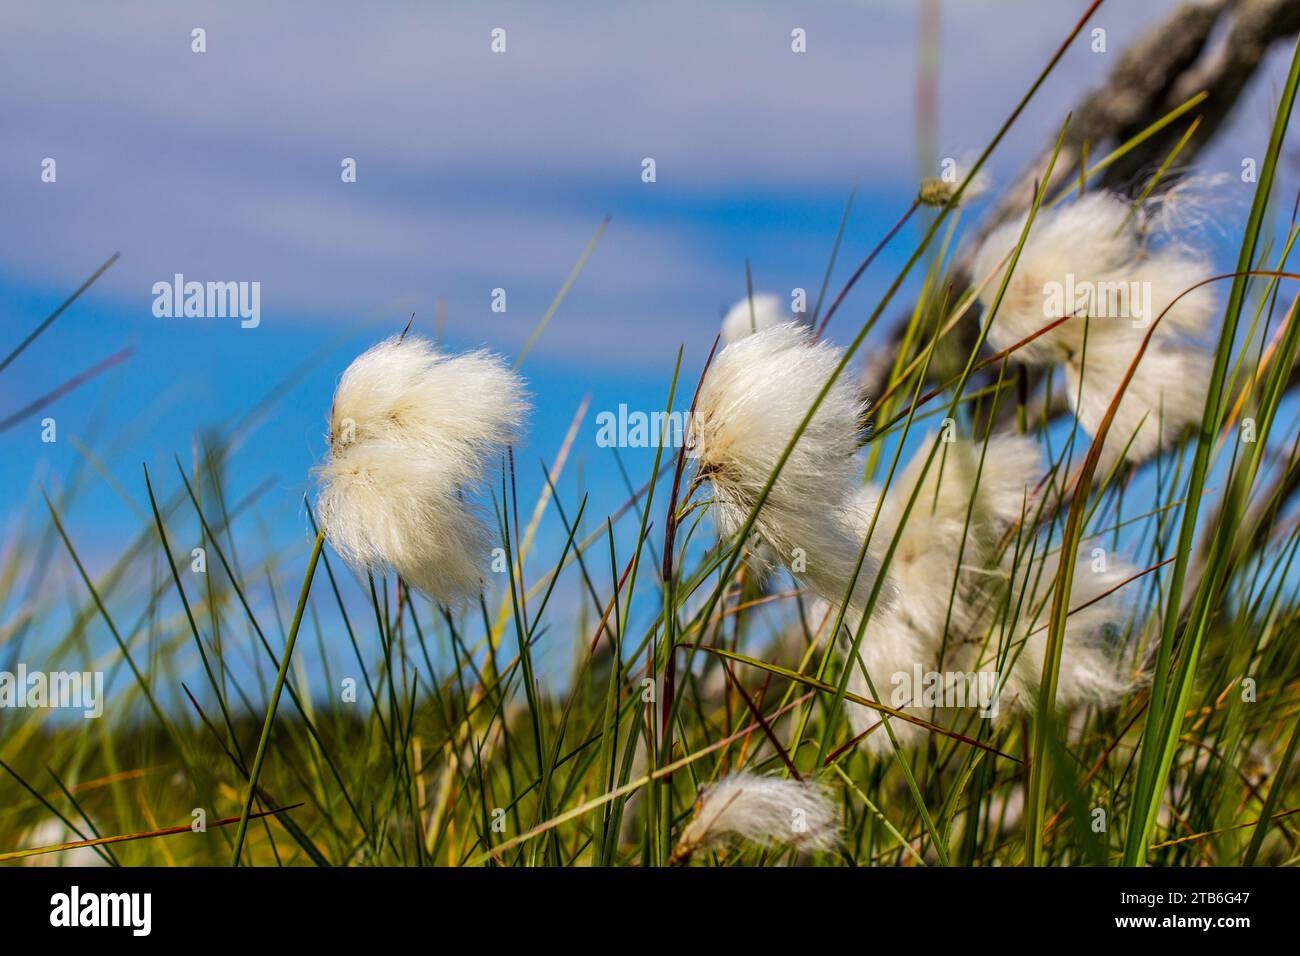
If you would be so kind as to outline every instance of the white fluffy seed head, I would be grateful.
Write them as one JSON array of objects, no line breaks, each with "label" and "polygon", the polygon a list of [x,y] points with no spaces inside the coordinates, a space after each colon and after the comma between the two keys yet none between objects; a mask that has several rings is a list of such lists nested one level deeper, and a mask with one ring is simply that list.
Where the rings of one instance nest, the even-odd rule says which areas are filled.
[{"label": "white fluffy seed head", "polygon": [[[883,554],[900,526],[904,527],[887,571],[906,601],[908,615],[930,631],[942,631],[959,567],[976,569],[990,563],[1006,530],[1018,522],[1039,478],[1041,455],[1032,440],[1016,436],[991,437],[987,446],[968,440],[938,443],[932,434],[923,440],[883,501],[873,541]],[[879,496],[877,490],[868,487],[858,494],[865,505]],[[915,500],[905,520],[904,512],[915,491]],[[933,447],[935,453],[927,471],[925,464]]]},{"label": "white fluffy seed head", "polygon": [[[1107,708],[1113,707],[1138,688],[1145,678],[1126,659],[1121,631],[1130,608],[1125,590],[1116,590],[1136,572],[1124,562],[1111,559],[1104,570],[1095,570],[1091,559],[1076,559],[1068,603],[1071,612],[1066,621],[1056,693],[1057,705],[1063,708],[1091,705]],[[1014,650],[1019,653],[1008,684],[1028,704],[1037,698],[1046,649],[1052,597],[1060,564],[1060,551],[1050,551],[1027,561],[1022,559],[1011,590],[1021,614],[1015,628],[1016,640]]]},{"label": "white fluffy seed head", "polygon": [[[698,475],[712,482],[714,515],[724,537],[739,533],[788,444],[843,357],[843,351],[813,339],[808,328],[787,322],[733,342],[717,355],[701,386],[690,428]],[[862,547],[862,525],[853,496],[856,474],[857,437],[866,408],[847,373],[838,377],[794,446],[756,519],[754,530],[784,565],[827,599],[839,603],[845,594],[842,589]],[[875,578],[876,561],[869,555],[855,587],[855,598],[865,600]]]},{"label": "white fluffy seed head", "polygon": [[[872,543],[883,555],[901,526],[895,551],[885,571],[900,595],[896,604],[874,615],[859,646],[859,656],[883,701],[888,705],[896,674],[912,676],[917,665],[925,671],[956,669],[956,662],[972,659],[959,650],[986,629],[992,615],[977,599],[989,584],[988,568],[997,564],[998,547],[1007,530],[1020,521],[1038,479],[1042,459],[1033,441],[1016,436],[995,436],[984,446],[968,440],[936,443],[936,435],[925,436],[881,503]],[[878,723],[878,712],[850,702],[846,709],[855,735]],[[852,664],[848,691],[872,700],[872,692],[858,664]],[[891,726],[900,742],[911,742],[925,733],[922,727],[896,720]],[[880,497],[879,489],[868,485],[857,493],[864,512],[869,515]],[[881,753],[891,747],[888,735],[878,730],[866,740],[866,748]],[[926,707],[907,710],[927,720],[936,715]],[[910,513],[903,514],[915,494]]]},{"label": "white fluffy seed head", "polygon": [[[1130,208],[1125,203],[1104,193],[1092,193],[1066,206],[1038,211],[988,334],[990,344],[1001,350],[1037,331],[1055,319],[1076,312],[1074,301],[1057,310],[1048,300],[1050,286],[1065,287],[1069,274],[1079,281],[1105,281],[1131,267],[1138,253],[1137,236],[1123,224]],[[979,300],[987,308],[991,307],[1024,227],[1024,218],[1001,225],[984,240],[973,266],[975,280],[982,283]],[[1069,320],[1020,349],[1016,354],[1024,360],[1065,361],[1068,354],[1082,348],[1084,324],[1080,316]],[[1090,327],[1089,336],[1099,333]]]},{"label": "white fluffy seed head", "polygon": [[442,353],[430,342],[410,335],[383,340],[355,359],[340,378],[330,415],[330,446],[325,461],[315,470],[321,485],[316,512],[331,544],[351,565],[362,570],[392,569],[412,586],[443,603],[454,604],[477,594],[491,536],[471,497],[505,444],[518,439],[527,408],[522,381],[501,358],[483,350],[453,355]]},{"label": "white fluffy seed head", "polygon": [[[1065,206],[1040,212],[1033,223],[989,331],[990,345],[1005,349],[1067,315],[1072,317],[1017,350],[1018,359],[1033,364],[1062,364],[1071,378],[1069,399],[1075,404],[1082,378],[1082,398],[1077,403],[1081,423],[1093,434],[1152,323],[1159,320],[1103,447],[1114,461],[1133,437],[1136,423],[1146,418],[1126,457],[1139,462],[1173,440],[1187,424],[1200,418],[1201,404],[1190,396],[1204,382],[1205,352],[1194,339],[1204,333],[1216,307],[1211,286],[1192,288],[1212,274],[1210,263],[1171,233],[1139,230],[1144,221],[1125,200],[1109,193],[1093,193]],[[1024,221],[1006,224],[987,236],[975,260],[974,272],[984,307],[992,307]]]},{"label": "white fluffy seed head", "polygon": [[[966,577],[955,595],[946,650],[942,643],[942,630],[927,629],[908,613],[913,601],[903,600],[872,617],[858,654],[880,697],[874,697],[859,666],[854,663],[847,688],[850,693],[894,706],[891,694],[900,678],[917,694],[914,677],[918,665],[923,674],[941,673],[947,683],[975,680],[998,689],[998,717],[1015,713],[1037,701],[1048,635],[1047,624],[1056,570],[1054,557],[1025,561],[1013,571],[995,569]],[[1087,561],[1076,565],[1062,649],[1056,696],[1056,706],[1064,711],[1083,706],[1116,707],[1146,680],[1125,657],[1120,631],[1129,610],[1123,591],[1108,593],[1133,572],[1119,563],[1106,573],[1094,573]],[[964,709],[940,706],[902,706],[905,713],[944,726],[968,720],[975,708],[968,702]],[[847,714],[855,736],[878,725],[881,716],[873,709],[848,701]],[[908,721],[891,721],[895,736],[904,746],[922,740],[928,731]],[[865,747],[872,752],[887,752],[892,746],[887,734],[878,729],[866,739]],[[985,588],[970,587],[982,577]]]},{"label": "white fluffy seed head", "polygon": [[796,321],[781,296],[774,294],[754,294],[752,298],[752,311],[750,297],[742,299],[732,306],[722,320],[722,341],[725,346],[756,332],[779,325]]},{"label": "white fluffy seed head", "polygon": [[[1036,698],[1046,647],[1048,609],[1058,566],[1056,554],[1032,550],[1025,524],[1032,523],[1034,490],[1041,466],[1037,447],[1026,438],[1010,436],[991,439],[986,453],[976,443],[959,441],[943,446],[923,479],[919,475],[932,443],[924,441],[883,502],[876,533],[884,550],[902,520],[902,512],[914,488],[921,488],[886,571],[903,597],[871,619],[858,654],[883,702],[888,705],[899,674],[913,688],[916,669],[948,676],[976,674],[990,686],[1000,686],[999,713],[1011,712]],[[1112,706],[1135,688],[1139,679],[1123,666],[1119,630],[1129,608],[1123,591],[1108,593],[1132,573],[1114,560],[1107,571],[1094,572],[1090,562],[1080,562],[1075,569],[1069,607],[1080,609],[1066,620],[1056,701],[1062,709],[1083,705]],[[909,714],[943,724],[970,717],[970,709],[903,707]],[[851,702],[847,713],[856,735],[878,724],[879,713]],[[890,725],[901,743],[914,742],[927,732],[913,724],[895,719]],[[857,663],[852,664],[848,691],[871,700],[872,693]],[[887,751],[892,743],[879,729],[867,739],[868,750]],[[859,493],[865,503],[879,497],[875,488]]]},{"label": "white fluffy seed head", "polygon": [[681,861],[697,849],[720,845],[733,838],[765,845],[780,844],[815,850],[830,850],[838,843],[837,811],[826,789],[819,784],[739,772],[703,788],[697,801],[694,818],[683,832],[673,856]]},{"label": "white fluffy seed head", "polygon": [[[859,647],[859,662],[844,662],[851,669],[846,689],[850,694],[889,705],[895,674],[911,674],[918,663],[926,670],[933,670],[937,655],[930,637],[912,624],[896,605],[873,616]],[[879,726],[881,712],[846,699],[845,710],[854,736],[862,735],[875,726],[875,731],[864,739],[862,746],[872,753],[883,753],[893,749],[888,735]],[[893,720],[890,725],[901,744],[910,744],[924,737],[925,729],[904,720]],[[903,708],[915,716],[929,721],[934,716],[928,708]],[[857,620],[845,620],[850,632],[855,632]],[[863,673],[864,667],[874,685],[875,694]]]},{"label": "white fluffy seed head", "polygon": [[[1121,456],[1133,461],[1143,461],[1174,442],[1190,424],[1201,421],[1212,363],[1209,354],[1184,342],[1166,340],[1162,337],[1151,340],[1122,396],[1102,446],[1099,468],[1103,476]],[[1139,344],[1124,341],[1089,343],[1081,369],[1076,362],[1065,365],[1067,398],[1085,432],[1094,437],[1136,355]]]}]

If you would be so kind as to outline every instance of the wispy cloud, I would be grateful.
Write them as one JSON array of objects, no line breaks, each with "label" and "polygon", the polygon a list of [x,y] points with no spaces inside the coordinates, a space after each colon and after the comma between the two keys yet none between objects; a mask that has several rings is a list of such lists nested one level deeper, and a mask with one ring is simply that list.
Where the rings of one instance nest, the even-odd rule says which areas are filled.
[{"label": "wispy cloud", "polygon": [[[781,262],[766,271],[813,268],[801,242],[816,229],[819,258],[834,223],[800,219],[807,201],[843,196],[851,182],[907,182],[914,174],[915,7],[907,2],[833,3],[810,10],[794,4],[620,5],[498,3],[467,5],[66,4],[10,5],[0,16],[7,49],[0,92],[7,133],[0,143],[0,194],[10,226],[0,238],[0,273],[37,286],[59,286],[115,248],[126,254],[102,286],[148,319],[149,285],[172,274],[261,280],[269,322],[339,321],[393,302],[427,311],[438,296],[448,301],[451,327],[509,344],[522,338],[606,212],[616,216],[573,301],[584,310],[549,333],[542,350],[624,348],[633,362],[640,346],[709,328],[739,289],[740,259],[754,249],[785,247]],[[1078,13],[1075,2],[945,4],[940,78],[942,148],[964,152],[981,145]],[[1016,168],[1015,144],[1038,144],[1045,125],[1111,62],[1082,47],[1072,54],[1009,146],[1007,168]],[[1158,11],[1118,4],[1099,15],[1114,53]],[[752,222],[746,203],[776,192],[794,198],[782,221]],[[501,285],[513,298],[505,318],[487,311],[491,289]],[[58,185],[40,183],[39,162],[48,155],[58,162]],[[358,183],[339,181],[343,157],[358,161]],[[807,31],[807,54],[791,53],[791,29]],[[491,53],[490,30],[505,28],[507,53]],[[191,29],[206,29],[207,53],[191,52]],[[640,182],[641,160],[656,160],[658,182]],[[735,199],[727,222],[712,215],[718,197]]]}]

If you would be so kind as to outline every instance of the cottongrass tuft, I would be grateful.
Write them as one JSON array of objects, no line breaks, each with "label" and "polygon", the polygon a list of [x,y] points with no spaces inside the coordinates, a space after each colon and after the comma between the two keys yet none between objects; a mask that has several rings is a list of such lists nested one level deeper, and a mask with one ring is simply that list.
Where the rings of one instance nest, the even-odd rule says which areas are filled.
[{"label": "cottongrass tuft", "polygon": [[684,863],[698,850],[719,846],[734,838],[766,846],[785,845],[810,850],[831,850],[839,843],[836,808],[825,787],[819,784],[739,772],[702,788],[696,804],[694,817],[683,832],[672,854],[671,863]]},{"label": "cottongrass tuft", "polygon": [[[1042,468],[1037,444],[1021,436],[996,436],[985,447],[970,441],[943,443],[927,471],[923,466],[937,437],[927,438],[881,502],[878,488],[860,488],[856,437],[866,408],[846,377],[834,383],[785,463],[754,523],[754,534],[787,569],[822,599],[845,610],[845,624],[854,632],[869,608],[870,614],[847,685],[853,694],[887,703],[896,674],[913,675],[917,666],[930,673],[980,676],[1010,708],[1036,697],[1046,646],[1046,610],[1058,569],[1056,555],[1022,527],[1033,526],[1031,504]],[[789,323],[748,336],[722,350],[702,383],[692,425],[698,477],[712,482],[715,518],[724,537],[738,533],[788,442],[844,353]],[[1056,701],[1063,708],[1083,704],[1112,705],[1135,684],[1118,666],[1119,650],[1109,643],[1128,608],[1121,595],[1106,593],[1123,582],[1126,569],[1113,562],[1110,572],[1096,573],[1081,564],[1076,570],[1070,607],[1088,604],[1067,622]],[[847,711],[857,734],[877,722],[877,713],[851,701]],[[913,723],[895,721],[896,736],[909,741],[925,731]],[[852,575],[878,507],[876,524],[856,579]],[[898,543],[881,582],[881,561],[897,531]],[[956,721],[964,708],[939,708],[940,722]],[[928,705],[902,709],[925,720],[937,715]],[[887,734],[870,739],[870,748],[888,747]],[[916,500],[906,517],[903,510],[915,491]],[[876,686],[873,695],[862,669]]]},{"label": "cottongrass tuft", "polygon": [[[1018,350],[1016,356],[1028,364],[1064,366],[1067,397],[1085,431],[1093,437],[1153,321],[1164,313],[1121,401],[1103,447],[1103,468],[1123,457],[1138,463],[1175,441],[1187,425],[1200,419],[1211,359],[1196,339],[1203,334],[1215,310],[1215,295],[1206,285],[1178,297],[1211,274],[1209,262],[1172,234],[1142,228],[1150,223],[1120,196],[1098,192],[1036,216],[987,337],[995,348],[1007,348],[1067,314],[1072,317]],[[984,283],[979,297],[987,308],[995,299],[1003,272],[1023,229],[1023,220],[1003,225],[988,236],[975,259],[975,275]]]},{"label": "cottongrass tuft", "polygon": [[340,378],[330,415],[330,444],[326,459],[316,470],[321,486],[316,512],[332,546],[354,567],[365,572],[390,568],[409,584],[437,601],[453,605],[479,593],[481,571],[492,537],[470,497],[505,444],[519,438],[527,407],[522,381],[500,357],[484,350],[448,355],[418,336],[395,336],[377,344],[353,361]]},{"label": "cottongrass tuft", "polygon": [[[1031,440],[1017,436],[991,437],[986,448],[967,440],[944,444],[923,477],[921,473],[934,437],[924,441],[883,502],[873,539],[883,552],[898,530],[898,543],[885,572],[897,587],[901,600],[872,617],[858,653],[882,703],[888,704],[897,675],[910,681],[918,664],[927,672],[944,674],[951,685],[974,673],[998,688],[998,711],[1005,714],[1036,699],[1046,648],[1048,610],[1060,555],[1032,539],[1025,527],[1033,523],[1032,498],[1040,467],[1040,452]],[[1087,562],[1076,565],[1070,602],[1072,613],[1065,628],[1056,700],[1061,709],[1087,704],[1111,707],[1136,686],[1137,679],[1121,668],[1121,649],[1108,643],[1129,609],[1120,591],[1109,593],[1126,579],[1130,569],[1113,560],[1106,571],[1094,572]],[[856,735],[878,723],[877,712],[850,702],[847,712]],[[949,723],[961,716],[957,708],[902,707],[913,716]],[[859,696],[877,700],[859,666],[853,662],[848,689]],[[926,731],[913,724],[897,720],[890,723],[899,741],[912,741]],[[868,737],[867,749],[881,751],[891,746],[886,733]],[[861,492],[865,510],[873,507],[879,492],[868,487]],[[919,491],[905,522],[903,512],[915,488]]]},{"label": "cottongrass tuft", "polygon": [[[795,432],[842,359],[843,351],[823,341],[815,341],[810,330],[793,322],[769,328],[730,344],[717,355],[701,385],[690,430],[698,480],[708,480],[713,488],[713,509],[720,532],[726,537],[738,534]],[[837,378],[793,448],[754,523],[753,532],[789,570],[826,599],[838,603],[843,597],[843,568],[854,566],[861,547],[859,506],[855,499],[857,438],[866,409],[848,374]],[[875,578],[875,562],[869,555],[854,593],[864,602]]]}]

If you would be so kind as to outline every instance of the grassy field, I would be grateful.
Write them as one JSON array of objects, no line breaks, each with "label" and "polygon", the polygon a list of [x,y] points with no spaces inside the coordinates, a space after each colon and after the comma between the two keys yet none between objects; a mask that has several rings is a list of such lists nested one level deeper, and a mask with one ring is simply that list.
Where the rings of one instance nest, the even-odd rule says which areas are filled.
[{"label": "grassy field", "polygon": [[[0,659],[102,671],[111,690],[102,718],[83,722],[52,711],[0,711],[0,862],[16,865],[720,865],[1291,865],[1300,859],[1300,784],[1293,767],[1300,726],[1300,532],[1294,498],[1300,471],[1293,370],[1300,347],[1288,258],[1300,229],[1273,185],[1300,69],[1296,59],[1281,101],[1234,268],[1220,278],[1201,417],[1177,443],[1137,466],[1105,459],[1103,444],[1051,406],[1052,385],[1030,391],[1016,348],[993,351],[982,333],[969,349],[948,333],[978,294],[953,282],[952,261],[962,241],[961,189],[930,185],[921,239],[899,277],[862,320],[839,313],[833,328],[848,342],[838,374],[852,377],[874,327],[906,305],[895,297],[909,278],[921,285],[883,395],[870,396],[873,428],[856,461],[861,480],[888,486],[916,455],[943,463],[943,445],[918,439],[949,419],[980,461],[1002,433],[1035,442],[1044,462],[1036,500],[993,557],[1013,581],[1042,552],[1086,555],[1123,548],[1133,572],[1122,584],[1123,611],[1107,636],[1136,678],[1117,705],[1057,708],[1056,688],[1073,602],[1068,561],[1025,610],[1045,637],[1040,694],[990,722],[970,712],[928,722],[918,737],[894,740],[897,712],[862,741],[845,718],[853,640],[871,644],[874,625],[815,595],[797,571],[758,581],[746,545],[830,382],[798,424],[736,533],[719,535],[707,483],[681,448],[663,447],[615,514],[592,514],[584,497],[550,492],[520,501],[513,458],[497,462],[483,502],[504,562],[481,600],[451,611],[380,571],[358,579],[328,544],[267,550],[246,501],[227,500],[231,469],[239,467],[240,425],[214,435],[188,461],[121,491],[140,524],[104,572],[90,572],[63,514],[88,482],[109,481],[89,447],[79,477],[21,516],[0,560]],[[837,839],[812,849],[796,840],[721,840],[680,852],[702,788],[738,770],[819,785],[834,809]],[[877,541],[884,575],[926,503],[913,500],[893,539]],[[534,662],[541,644],[571,648],[571,673],[540,677]],[[666,368],[663,407],[685,408],[697,384]],[[62,586],[32,595],[24,583],[57,566]],[[569,445],[549,452],[555,482],[580,452]],[[829,319],[838,299],[822,291],[811,321]],[[946,547],[975,551],[971,520]],[[1029,221],[1069,197],[1038,194]],[[191,540],[202,542],[207,571],[192,573]],[[1080,171],[1077,190],[1126,147]],[[563,546],[539,554],[544,521]],[[1141,195],[1159,195],[1160,168]]]}]

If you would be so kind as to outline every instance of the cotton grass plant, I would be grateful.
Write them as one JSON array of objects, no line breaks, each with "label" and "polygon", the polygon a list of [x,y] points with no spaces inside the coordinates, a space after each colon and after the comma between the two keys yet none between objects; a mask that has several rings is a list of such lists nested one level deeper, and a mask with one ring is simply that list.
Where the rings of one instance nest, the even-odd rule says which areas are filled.
[{"label": "cotton grass plant", "polygon": [[[1016,351],[1022,361],[1061,367],[1065,374],[1065,393],[1086,432],[1093,435],[1117,392],[1120,380],[1137,355],[1148,327],[1156,326],[1142,356],[1138,372],[1122,393],[1103,453],[1105,463],[1122,457],[1141,462],[1176,439],[1200,414],[1211,356],[1199,343],[1215,313],[1215,289],[1197,283],[1213,274],[1208,257],[1184,244],[1177,234],[1156,234],[1139,228],[1145,218],[1120,196],[1098,191],[1041,214],[1034,222],[989,329],[989,344],[1000,350],[1032,337],[1053,320],[1064,320]],[[975,274],[994,277],[980,296],[985,307],[991,305],[1008,260],[1024,228],[1024,221],[1004,224],[985,240],[975,261]]]},{"label": "cotton grass plant", "polygon": [[[95,471],[94,458],[13,530],[0,559],[0,650],[17,653],[36,630],[54,630],[47,658],[91,662],[113,673],[115,690],[101,721],[75,728],[48,717],[7,722],[0,740],[0,862],[56,859],[89,846],[104,863],[145,864],[508,866],[1294,864],[1299,858],[1297,567],[1295,369],[1300,343],[1287,261],[1297,224],[1277,246],[1265,230],[1285,127],[1300,79],[1300,57],[1288,77],[1233,271],[1214,281],[1208,251],[1146,218],[1158,184],[1127,197],[1094,190],[1101,156],[1049,191],[1054,153],[1027,214],[980,242],[954,212],[1039,84],[1035,83],[960,182],[938,190],[902,269],[873,297],[854,287],[874,253],[804,323],[749,297],[716,353],[688,348],[665,371],[665,408],[692,407],[689,448],[659,447],[619,508],[599,516],[571,480],[575,465],[614,467],[583,445],[584,407],[559,448],[531,448],[544,464],[522,467],[527,403],[518,367],[586,262],[590,246],[515,362],[479,350],[456,354],[414,335],[390,337],[355,360],[339,381],[304,522],[316,537],[289,551],[262,548],[252,529],[260,492],[232,501],[227,491],[252,419],[214,433],[173,473],[149,475],[139,531],[105,571],[88,571],[69,512]],[[1042,287],[1066,272],[1084,280],[1150,282],[1154,315],[1141,329],[1083,307],[1044,314]],[[950,689],[962,673],[996,677],[1000,712],[914,700],[890,703],[898,677],[922,669]],[[857,375],[904,286],[917,292],[882,396],[860,394]],[[176,571],[191,539],[202,543],[212,563],[199,586]],[[747,576],[759,544],[772,576],[761,593]],[[559,647],[571,673],[540,673],[539,653]],[[964,243],[983,246],[973,279],[955,266]],[[57,568],[72,590],[34,587]],[[885,240],[900,244],[919,198]],[[209,811],[205,833],[188,828],[195,806]],[[968,349],[955,330],[979,323]],[[71,621],[54,616],[72,592]]]},{"label": "cotton grass plant", "polygon": [[477,596],[493,536],[467,496],[479,490],[489,467],[521,433],[526,407],[521,380],[500,357],[481,351],[446,356],[422,338],[404,335],[382,341],[357,358],[342,375],[330,411],[329,452],[318,470],[321,486],[316,506],[318,519],[332,547],[353,566],[364,571],[390,569],[405,581],[439,603],[455,604]]},{"label": "cotton grass plant", "polygon": [[724,845],[731,838],[766,846],[781,844],[813,850],[831,850],[837,842],[836,810],[824,788],[797,781],[738,772],[711,784],[702,790],[696,805],[693,818],[684,830],[669,862],[684,863],[701,850]]}]

